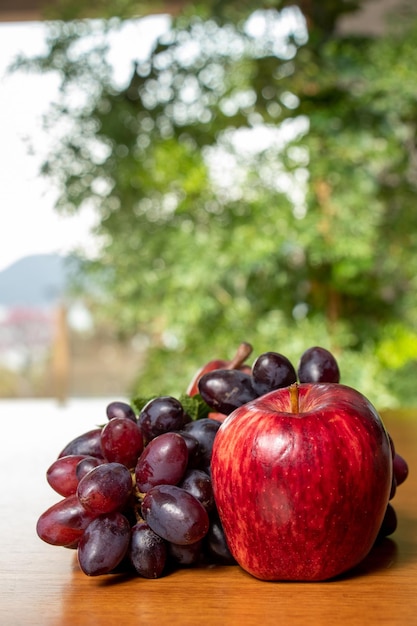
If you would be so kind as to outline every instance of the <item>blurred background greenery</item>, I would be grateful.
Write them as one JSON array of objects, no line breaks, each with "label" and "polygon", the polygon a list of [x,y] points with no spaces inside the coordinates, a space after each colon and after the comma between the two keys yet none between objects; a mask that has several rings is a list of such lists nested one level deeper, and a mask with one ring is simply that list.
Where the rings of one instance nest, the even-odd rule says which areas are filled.
[{"label": "blurred background greenery", "polygon": [[341,0],[241,2],[206,0],[182,3],[148,57],[140,58],[132,48],[129,84],[117,85],[108,56],[111,35],[129,22],[165,9],[154,3],[129,0],[93,3],[85,17],[83,3],[69,0],[50,16],[48,47],[42,56],[17,59],[14,71],[53,72],[60,78],[61,96],[45,118],[46,129],[57,137],[41,171],[60,189],[56,211],[79,212],[94,207],[99,219],[96,234],[100,252],[96,260],[83,260],[78,287],[95,319],[128,341],[140,339],[146,351],[129,392],[145,395],[183,392],[196,368],[213,357],[230,358],[242,339],[253,344],[255,356],[266,350],[280,351],[296,363],[304,350],[315,344],[331,349],[338,359],[344,382],[358,388],[380,408],[417,405],[417,212],[415,207],[417,184],[417,16],[410,8],[390,15],[382,33],[363,33],[343,27],[367,2]]}]

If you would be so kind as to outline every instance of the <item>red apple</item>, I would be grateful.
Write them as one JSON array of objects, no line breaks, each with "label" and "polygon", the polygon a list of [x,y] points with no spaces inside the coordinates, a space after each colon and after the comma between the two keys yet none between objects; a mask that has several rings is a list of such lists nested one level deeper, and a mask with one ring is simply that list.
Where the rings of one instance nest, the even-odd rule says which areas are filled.
[{"label": "red apple", "polygon": [[198,370],[189,385],[186,392],[188,396],[193,396],[199,393],[198,386],[198,381],[205,373],[219,369],[239,369],[250,374],[251,372],[251,367],[244,364],[245,360],[251,355],[253,348],[248,342],[242,342],[239,346],[233,359],[229,361],[228,360],[218,359],[212,360],[207,363]]},{"label": "red apple", "polygon": [[231,553],[242,568],[257,578],[265,580],[320,581],[332,578],[350,569],[363,560],[373,546],[387,509],[392,479],[392,456],[388,435],[376,410],[364,396],[352,388],[336,383],[306,383],[275,390],[248,403],[230,414],[218,430],[214,443],[211,465],[212,480],[216,503]]}]

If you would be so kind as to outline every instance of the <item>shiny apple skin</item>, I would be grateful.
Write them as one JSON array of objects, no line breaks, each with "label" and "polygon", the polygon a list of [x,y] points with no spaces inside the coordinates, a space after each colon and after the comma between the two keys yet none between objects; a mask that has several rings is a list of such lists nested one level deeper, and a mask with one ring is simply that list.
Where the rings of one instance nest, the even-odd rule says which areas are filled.
[{"label": "shiny apple skin", "polygon": [[257,578],[265,580],[318,581],[327,580],[349,570],[362,561],[372,548],[382,522],[388,501],[392,475],[392,459],[388,435],[376,410],[366,398],[352,388],[336,383],[298,384],[299,413],[292,413],[290,387],[269,393],[235,410],[221,425],[214,442],[211,466],[212,482],[217,506],[231,553],[242,568]]}]

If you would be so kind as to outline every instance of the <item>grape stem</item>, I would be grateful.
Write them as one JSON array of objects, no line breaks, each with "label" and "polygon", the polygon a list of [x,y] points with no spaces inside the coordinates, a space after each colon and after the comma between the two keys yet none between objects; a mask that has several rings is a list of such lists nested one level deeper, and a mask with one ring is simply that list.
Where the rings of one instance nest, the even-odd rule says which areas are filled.
[{"label": "grape stem", "polygon": [[252,353],[253,349],[252,345],[247,342],[242,342],[239,346],[234,357],[228,364],[226,368],[231,370],[240,368],[250,355]]},{"label": "grape stem", "polygon": [[144,521],[141,511],[141,505],[144,498],[146,494],[139,491],[139,490],[135,484],[134,491],[134,499],[132,505],[133,511],[135,516],[136,522],[140,522]]},{"label": "grape stem", "polygon": [[291,385],[290,384],[289,388],[291,407],[291,412],[295,414],[299,414],[299,390],[298,385],[299,384],[295,383]]}]

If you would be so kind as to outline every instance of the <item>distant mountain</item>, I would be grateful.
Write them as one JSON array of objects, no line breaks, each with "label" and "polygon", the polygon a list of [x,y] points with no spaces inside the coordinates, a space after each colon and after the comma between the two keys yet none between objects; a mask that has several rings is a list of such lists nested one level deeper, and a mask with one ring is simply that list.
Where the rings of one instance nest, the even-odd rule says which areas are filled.
[{"label": "distant mountain", "polygon": [[24,257],[0,272],[0,306],[11,307],[19,306],[38,307],[51,306],[62,298],[66,291],[73,266],[70,262],[70,258],[56,254],[39,254]]}]

